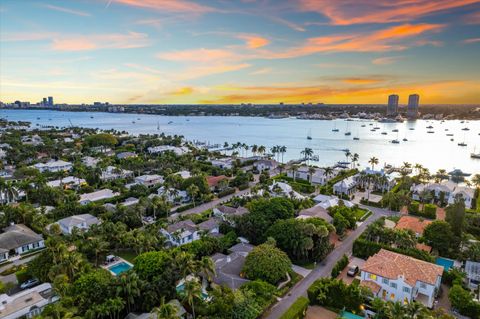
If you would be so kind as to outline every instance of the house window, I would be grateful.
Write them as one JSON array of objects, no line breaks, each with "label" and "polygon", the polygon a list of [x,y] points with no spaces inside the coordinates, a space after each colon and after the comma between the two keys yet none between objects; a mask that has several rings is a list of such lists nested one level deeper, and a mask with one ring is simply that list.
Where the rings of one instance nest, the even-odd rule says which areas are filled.
[{"label": "house window", "polygon": [[389,283],[389,279],[385,278],[383,278],[382,280],[382,284],[383,283],[388,285]]},{"label": "house window", "polygon": [[403,292],[408,293],[410,293],[410,288],[408,287],[403,287]]},{"label": "house window", "polygon": [[22,246],[22,252],[28,251],[29,249],[28,250],[28,245],[24,245],[26,246]]},{"label": "house window", "polygon": [[391,284],[390,282],[390,286],[395,289],[397,288],[397,284],[392,282]]},{"label": "house window", "polygon": [[420,288],[424,289],[428,288],[427,287],[425,283],[420,283]]},{"label": "house window", "polygon": [[374,280],[378,279],[376,278],[378,277],[374,274],[369,274],[369,279]]}]

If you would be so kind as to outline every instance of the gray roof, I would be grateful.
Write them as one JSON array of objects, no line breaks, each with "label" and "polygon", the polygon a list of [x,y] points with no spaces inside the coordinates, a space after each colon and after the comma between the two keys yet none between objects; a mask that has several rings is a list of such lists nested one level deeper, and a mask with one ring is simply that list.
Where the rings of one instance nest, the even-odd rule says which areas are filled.
[{"label": "gray roof", "polygon": [[222,205],[219,206],[215,208],[217,209],[225,215],[231,215],[240,216],[245,214],[249,212],[248,211],[245,207],[240,207],[236,208],[228,206]]},{"label": "gray roof", "polygon": [[196,225],[190,220],[184,220],[186,221],[181,221],[170,225],[166,228],[169,233],[173,233],[179,230],[185,229],[186,230],[193,232],[195,232],[197,229]]},{"label": "gray roof", "polygon": [[310,208],[302,210],[299,214],[299,216],[303,216],[316,217],[321,218],[330,223],[333,221],[333,218],[331,217],[326,209],[319,205],[317,205]]},{"label": "gray roof", "polygon": [[234,252],[240,253],[244,253],[248,254],[254,247],[255,246],[245,243],[239,243],[235,245],[231,247],[230,247],[229,251]]},{"label": "gray roof", "polygon": [[43,238],[41,235],[37,234],[24,225],[20,224],[18,225],[13,225],[8,227],[4,229],[4,233],[0,234],[0,249],[7,250],[7,251],[13,249],[29,244],[41,241]]},{"label": "gray roof", "polygon": [[199,224],[198,225],[199,229],[202,230],[206,231],[210,231],[218,227],[219,227],[219,223],[216,218],[211,218]]},{"label": "gray roof", "polygon": [[[246,257],[248,254],[248,252],[241,253],[237,252],[234,252],[227,256],[223,254],[218,253],[212,256],[212,260],[214,261],[216,270],[216,275],[214,279],[214,282],[219,285],[225,285],[233,289],[238,289],[242,285],[249,281],[246,279],[239,276],[242,272]],[[246,247],[242,247],[243,250]]]},{"label": "gray roof", "polygon": [[85,221],[88,226],[95,224],[98,224],[99,222],[98,218],[92,215],[88,214],[81,214],[79,215],[75,215],[68,217],[62,219],[58,221],[58,223],[63,225],[66,227],[70,227],[75,226]]}]

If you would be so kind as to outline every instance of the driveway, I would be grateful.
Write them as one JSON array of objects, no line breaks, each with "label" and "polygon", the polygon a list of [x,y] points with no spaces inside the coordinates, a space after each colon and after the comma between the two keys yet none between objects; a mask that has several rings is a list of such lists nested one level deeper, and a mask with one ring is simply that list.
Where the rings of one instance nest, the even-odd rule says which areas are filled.
[{"label": "driveway", "polygon": [[310,269],[307,269],[297,265],[292,265],[292,269],[295,273],[299,274],[303,277],[305,277],[309,275],[311,271]]},{"label": "driveway", "polygon": [[306,291],[313,283],[313,282],[322,277],[330,277],[331,270],[339,259],[345,254],[350,256],[354,240],[355,241],[371,223],[383,216],[387,216],[399,213],[379,208],[371,207],[362,205],[363,208],[370,209],[373,213],[365,222],[356,229],[339,245],[314,269],[302,280],[295,285],[285,297],[278,301],[264,317],[264,318],[273,319],[279,318],[284,312],[288,310],[293,303],[301,296],[307,296]]}]

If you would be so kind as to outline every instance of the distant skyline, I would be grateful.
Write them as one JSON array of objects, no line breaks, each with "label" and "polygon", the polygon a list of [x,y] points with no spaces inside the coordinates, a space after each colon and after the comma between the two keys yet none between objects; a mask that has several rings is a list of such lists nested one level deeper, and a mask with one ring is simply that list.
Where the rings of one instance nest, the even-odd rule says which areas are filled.
[{"label": "distant skyline", "polygon": [[172,0],[73,0],[67,1],[19,0],[2,0],[0,4],[0,101],[7,102],[18,100],[37,102],[48,96],[53,96],[56,103],[92,103],[96,101],[125,104],[266,103],[279,103],[386,104],[390,94],[398,94],[401,106],[407,104],[409,94],[420,94],[420,104],[480,104],[480,0],[419,0],[399,1],[377,0],[309,0],[281,1],[277,0],[207,1]]}]

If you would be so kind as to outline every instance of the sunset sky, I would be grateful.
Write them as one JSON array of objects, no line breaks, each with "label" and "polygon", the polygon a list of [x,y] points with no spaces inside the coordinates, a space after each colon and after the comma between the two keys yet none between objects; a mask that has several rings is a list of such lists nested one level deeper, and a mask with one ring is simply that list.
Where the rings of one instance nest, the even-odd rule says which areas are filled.
[{"label": "sunset sky", "polygon": [[31,0],[1,0],[0,5],[0,100],[7,103],[16,100],[39,102],[43,96],[54,96],[56,103],[91,103],[95,101],[107,101],[111,103],[296,103],[300,102],[349,103],[386,103],[388,94],[398,93],[402,104],[407,102],[408,94],[417,93],[421,95],[420,103],[480,103],[480,0],[298,0],[294,1],[266,0],[217,0],[203,1],[173,0],[73,0],[53,1]]}]

